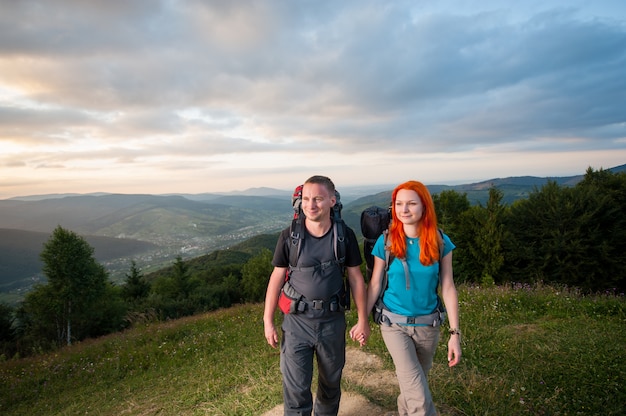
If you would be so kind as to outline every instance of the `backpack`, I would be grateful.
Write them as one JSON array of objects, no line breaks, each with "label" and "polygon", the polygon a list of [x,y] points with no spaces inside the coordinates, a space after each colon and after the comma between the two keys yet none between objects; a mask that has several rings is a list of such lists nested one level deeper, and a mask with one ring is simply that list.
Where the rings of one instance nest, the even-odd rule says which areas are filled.
[{"label": "backpack", "polygon": [[[306,303],[300,302],[304,297],[300,294],[288,283],[291,269],[296,267],[298,263],[298,259],[301,252],[301,245],[304,234],[304,216],[301,206],[303,184],[296,187],[292,196],[292,204],[294,211],[292,222],[290,227],[289,258],[289,267],[286,273],[285,280],[279,301],[279,306],[283,313],[293,313],[304,312]],[[336,202],[331,212],[334,239],[333,246],[335,258],[340,267],[343,278],[343,286],[339,294],[339,305],[345,310],[349,310],[351,301],[349,280],[347,279],[345,271],[346,244],[345,237],[347,233],[346,225],[341,216],[342,205],[339,192],[335,191]]]},{"label": "backpack", "polygon": [[364,255],[366,262],[366,281],[369,282],[372,274],[374,259],[372,253],[374,245],[379,236],[388,230],[391,220],[391,206],[386,209],[376,206],[372,206],[365,209],[361,214],[360,225],[361,223],[361,231],[364,238]]},{"label": "backpack", "polygon": [[[385,262],[384,273],[381,282],[381,287],[372,311],[372,316],[375,323],[380,324],[386,319],[388,323],[387,317],[383,317],[383,311],[385,307],[383,300],[383,296],[388,284],[388,270],[394,258],[389,249],[387,240],[389,227],[391,222],[391,205],[387,209],[376,206],[370,206],[363,211],[361,215],[361,232],[364,238],[364,254],[366,261],[366,267],[367,281],[369,282],[371,278],[373,269],[374,259],[372,252],[375,243],[380,236],[384,234],[385,254]],[[431,315],[424,317],[408,317],[405,323],[427,323],[433,326],[439,326],[445,318],[445,309],[438,294],[438,302],[437,311]],[[443,257],[443,231],[439,228],[439,263]],[[408,266],[405,259],[399,259],[403,265],[407,282],[409,278]],[[386,315],[396,315],[385,311]],[[403,320],[405,317],[397,317]]]}]

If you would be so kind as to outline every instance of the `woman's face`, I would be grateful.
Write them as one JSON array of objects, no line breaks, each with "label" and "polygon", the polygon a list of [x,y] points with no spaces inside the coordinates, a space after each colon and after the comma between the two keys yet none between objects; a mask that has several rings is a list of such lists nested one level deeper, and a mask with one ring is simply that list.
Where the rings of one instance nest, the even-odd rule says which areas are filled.
[{"label": "woman's face", "polygon": [[423,204],[416,191],[406,189],[402,189],[397,192],[395,201],[394,202],[395,213],[398,220],[406,225],[417,225],[421,219],[423,214]]}]

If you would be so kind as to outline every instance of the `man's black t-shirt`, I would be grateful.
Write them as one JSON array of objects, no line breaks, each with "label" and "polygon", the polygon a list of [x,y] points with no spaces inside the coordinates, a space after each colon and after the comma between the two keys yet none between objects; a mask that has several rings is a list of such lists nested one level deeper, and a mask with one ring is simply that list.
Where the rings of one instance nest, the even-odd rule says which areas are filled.
[{"label": "man's black t-shirt", "polygon": [[[289,283],[308,300],[320,299],[327,300],[339,292],[342,287],[343,279],[340,268],[335,264],[334,241],[335,237],[333,227],[321,238],[310,235],[304,226],[304,235],[297,267],[291,273]],[[288,227],[280,234],[273,257],[272,265],[276,267],[289,267],[289,250],[291,245],[290,228]],[[346,226],[346,256],[345,263],[346,267],[358,266],[363,262],[356,237],[352,229]]]}]

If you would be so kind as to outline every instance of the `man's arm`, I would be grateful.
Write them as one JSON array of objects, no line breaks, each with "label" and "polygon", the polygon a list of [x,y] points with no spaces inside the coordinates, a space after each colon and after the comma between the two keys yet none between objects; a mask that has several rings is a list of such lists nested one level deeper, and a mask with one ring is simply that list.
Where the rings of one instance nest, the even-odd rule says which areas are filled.
[{"label": "man's arm", "polygon": [[269,345],[276,349],[278,343],[278,334],[274,324],[274,316],[278,301],[281,289],[284,283],[287,268],[281,267],[274,267],[273,271],[270,276],[265,298],[264,315],[264,329],[265,337]]},{"label": "man's arm", "polygon": [[350,331],[350,335],[353,340],[359,342],[362,347],[366,342],[370,335],[370,329],[368,319],[369,312],[367,309],[367,294],[363,275],[359,266],[354,266],[352,267],[347,267],[347,273],[354,301],[356,305],[358,317],[358,322]]}]

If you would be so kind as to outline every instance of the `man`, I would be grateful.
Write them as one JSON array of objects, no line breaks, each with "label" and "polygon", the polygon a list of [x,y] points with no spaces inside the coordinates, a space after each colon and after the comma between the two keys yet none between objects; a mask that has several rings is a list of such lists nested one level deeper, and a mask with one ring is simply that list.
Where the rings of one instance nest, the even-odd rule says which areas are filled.
[{"label": "man", "polygon": [[[280,365],[283,378],[284,415],[310,415],[313,409],[316,416],[337,415],[341,394],[340,384],[342,371],[345,363],[345,337],[346,323],[343,309],[337,306],[339,292],[343,284],[343,278],[340,266],[335,259],[333,222],[330,213],[336,202],[334,183],[328,178],[323,176],[313,176],[304,183],[302,191],[302,209],[305,217],[298,265],[291,265],[289,280],[284,289],[303,296],[302,309],[285,311],[282,327],[283,336],[281,342]],[[267,343],[276,349],[278,343],[278,335],[274,323],[274,315],[280,297],[287,296],[281,292],[289,266],[290,227],[280,233],[272,263],[274,268],[270,277],[266,294],[264,314],[264,331]],[[345,263],[347,274],[358,313],[358,322],[350,331],[351,339],[364,345],[370,334],[366,304],[366,289],[360,266],[362,259],[354,231],[346,227],[346,250]],[[314,405],[312,399],[311,388],[314,354],[318,358],[318,386]]]}]

